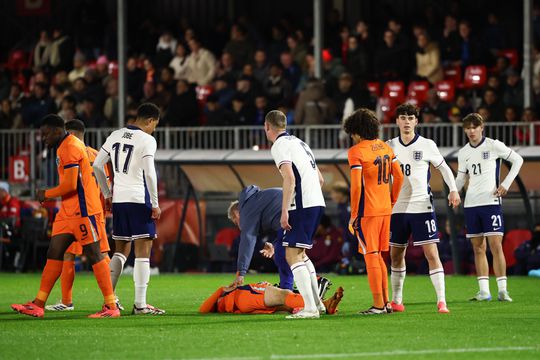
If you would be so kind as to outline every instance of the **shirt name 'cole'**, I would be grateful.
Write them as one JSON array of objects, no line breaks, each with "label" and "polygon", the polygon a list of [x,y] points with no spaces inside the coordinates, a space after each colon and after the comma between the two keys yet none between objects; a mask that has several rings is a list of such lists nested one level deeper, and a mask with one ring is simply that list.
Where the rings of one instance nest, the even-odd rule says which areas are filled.
[{"label": "shirt name 'cole'", "polygon": [[129,132],[125,132],[122,137],[124,139],[132,139],[133,133]]}]

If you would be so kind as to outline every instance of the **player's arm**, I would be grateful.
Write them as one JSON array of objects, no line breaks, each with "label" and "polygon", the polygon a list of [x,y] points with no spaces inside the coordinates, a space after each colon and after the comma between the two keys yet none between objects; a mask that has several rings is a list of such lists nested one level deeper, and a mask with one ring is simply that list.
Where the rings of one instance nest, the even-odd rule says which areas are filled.
[{"label": "player's arm", "polygon": [[495,195],[500,196],[506,195],[512,183],[517,176],[522,166],[524,161],[522,157],[517,153],[504,145],[502,142],[496,141],[497,151],[500,157],[512,164],[510,169],[506,177],[502,182],[497,190],[496,189]]},{"label": "player's arm", "polygon": [[219,298],[220,298],[224,291],[224,287],[221,287],[217,290],[207,299],[201,305],[199,309],[199,313],[205,313],[216,312],[217,310],[217,302]]},{"label": "player's arm", "polygon": [[391,204],[394,205],[398,199],[402,186],[404,178],[398,159],[392,153],[392,166],[391,171],[392,177],[391,200]]},{"label": "player's arm", "polygon": [[152,219],[157,220],[160,218],[161,211],[159,207],[158,198],[157,178],[157,174],[155,168],[154,155],[156,151],[157,145],[154,137],[148,147],[142,154],[142,166],[144,173],[146,183],[150,197],[151,204],[152,208]]},{"label": "player's arm", "polygon": [[319,183],[321,187],[322,188],[324,184],[324,179],[321,172],[320,171],[318,167],[317,168],[318,175],[319,181]]},{"label": "player's arm", "polygon": [[360,198],[362,190],[362,170],[363,172],[361,161],[354,156],[350,149],[348,155],[350,170],[351,168],[351,179],[350,196],[351,214],[349,224],[349,232],[354,233],[353,227],[358,215]]},{"label": "player's arm", "polygon": [[449,196],[448,194],[449,205],[455,208],[460,204],[461,200],[459,194],[452,171],[441,154],[435,143],[433,141],[429,141],[432,147],[433,155],[435,155],[431,158],[431,162],[434,166],[441,174],[445,183],[449,189]]},{"label": "player's arm", "polygon": [[84,157],[84,153],[78,148],[74,146],[68,146],[63,152],[59,154],[61,164],[64,170],[64,176],[58,186],[47,190],[38,190],[38,200],[42,202],[44,200],[58,197],[62,197],[77,191],[77,182],[80,168],[79,167],[80,162]]},{"label": "player's arm", "polygon": [[[103,148],[101,148],[93,163],[94,174],[97,180],[98,184],[105,199],[108,199],[112,197],[112,193],[111,189],[107,180],[107,175],[105,171],[105,165],[109,163],[110,158],[110,154]],[[109,172],[112,173],[112,171]]]},{"label": "player's arm", "polygon": [[280,223],[282,228],[286,230],[290,230],[292,228],[288,222],[288,212],[289,206],[292,202],[293,195],[295,187],[295,178],[291,162],[283,162],[280,167],[280,171],[283,178],[283,183],[282,187],[283,191],[281,216]]},{"label": "player's arm", "polygon": [[245,217],[248,215],[240,215],[240,227],[241,231],[237,263],[237,271],[235,280],[232,284],[239,285],[243,285],[244,277],[248,270],[250,265],[256,243],[257,243],[257,230],[259,226],[258,222]]},{"label": "player's arm", "polygon": [[465,160],[458,152],[458,173],[455,181],[457,190],[458,192],[462,190],[464,186],[467,179],[467,169]]}]

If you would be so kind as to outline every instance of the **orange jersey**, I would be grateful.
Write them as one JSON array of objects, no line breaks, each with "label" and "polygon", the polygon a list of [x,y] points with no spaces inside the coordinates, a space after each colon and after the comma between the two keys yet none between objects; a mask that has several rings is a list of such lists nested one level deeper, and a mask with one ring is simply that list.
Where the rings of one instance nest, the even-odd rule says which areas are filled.
[{"label": "orange jersey", "polygon": [[200,307],[199,312],[204,313],[212,312],[225,313],[239,313],[264,314],[273,313],[276,311],[276,307],[267,307],[264,303],[264,294],[266,289],[270,284],[265,282],[240,286],[229,292],[225,292],[224,288],[220,288],[205,301]]},{"label": "orange jersey", "polygon": [[[86,147],[86,148],[90,164],[92,167],[94,162],[97,156],[98,152],[97,150],[89,146]],[[100,200],[102,207],[103,213],[105,214],[106,213],[105,208],[105,199],[103,195],[100,190]],[[109,166],[105,166],[104,170],[108,180],[109,178],[110,180]],[[96,180],[96,185],[97,183],[97,178]],[[99,186],[98,184],[98,188],[99,190]]]},{"label": "orange jersey", "polygon": [[64,181],[64,170],[76,167],[78,168],[78,176],[77,180],[76,191],[63,195],[60,210],[58,214],[59,218],[74,218],[98,214],[102,212],[102,206],[100,200],[100,192],[93,174],[93,169],[90,163],[86,147],[82,141],[72,135],[67,135],[62,141],[57,150],[57,162],[60,185]]},{"label": "orange jersey", "polygon": [[371,216],[377,216],[390,215],[392,211],[392,206],[398,196],[403,178],[398,162],[391,148],[384,142],[378,139],[373,140],[364,140],[351,147],[348,152],[348,160],[351,170],[351,217],[356,223],[359,218]]}]

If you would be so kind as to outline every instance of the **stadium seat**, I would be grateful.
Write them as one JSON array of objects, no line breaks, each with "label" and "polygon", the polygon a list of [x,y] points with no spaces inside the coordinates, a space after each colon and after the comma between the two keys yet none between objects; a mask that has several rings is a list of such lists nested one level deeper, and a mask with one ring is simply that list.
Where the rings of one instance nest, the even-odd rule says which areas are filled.
[{"label": "stadium seat", "polygon": [[517,69],[519,64],[519,55],[517,50],[515,49],[501,49],[503,50],[499,50],[498,55],[506,57],[509,61],[510,65],[515,69]]},{"label": "stadium seat", "polygon": [[227,249],[230,249],[236,237],[240,236],[240,232],[237,228],[229,227],[228,228],[224,228],[217,232],[217,233],[214,240],[214,244],[217,245],[223,245],[227,247]]},{"label": "stadium seat", "polygon": [[15,73],[23,70],[28,68],[30,59],[29,54],[21,50],[14,50],[9,53],[6,68],[11,71]]},{"label": "stadium seat", "polygon": [[405,100],[405,87],[404,82],[400,81],[390,81],[385,84],[383,93],[383,97],[385,97],[393,100],[399,103],[403,103]]},{"label": "stadium seat", "polygon": [[532,235],[531,231],[524,229],[515,229],[509,231],[504,237],[503,244],[502,244],[507,266],[509,268],[516,264],[516,260],[514,256],[514,252],[522,243],[531,239]]},{"label": "stadium seat", "polygon": [[435,85],[435,88],[438,96],[441,100],[442,101],[446,102],[450,102],[454,101],[455,93],[455,86],[454,82],[448,80],[444,80],[439,82]]},{"label": "stadium seat", "polygon": [[475,89],[483,87],[485,85],[487,78],[487,71],[486,66],[482,65],[471,65],[466,67],[465,72],[463,83],[465,89]]},{"label": "stadium seat", "polygon": [[462,78],[462,71],[460,66],[452,66],[444,68],[444,79],[447,80],[452,81],[455,86],[459,86],[461,84]]},{"label": "stadium seat", "polygon": [[380,97],[380,91],[381,93],[380,87],[380,83],[378,82],[368,82],[367,85],[367,87],[371,95],[378,97]]},{"label": "stadium seat", "polygon": [[390,123],[394,122],[395,110],[397,106],[398,102],[398,101],[392,98],[382,96],[384,97],[379,98],[378,105],[379,110],[382,114],[383,123]]},{"label": "stadium seat", "polygon": [[407,98],[408,96],[408,101],[420,107],[426,102],[427,98],[427,94],[430,87],[428,81],[413,81],[409,84]]}]

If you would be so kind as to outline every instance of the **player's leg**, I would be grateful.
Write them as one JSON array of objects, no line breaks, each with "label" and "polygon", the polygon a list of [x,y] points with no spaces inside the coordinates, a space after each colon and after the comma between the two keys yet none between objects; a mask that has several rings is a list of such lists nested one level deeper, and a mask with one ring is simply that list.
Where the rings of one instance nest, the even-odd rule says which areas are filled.
[{"label": "player's leg", "polygon": [[133,277],[135,289],[135,299],[132,314],[141,314],[160,315],[165,313],[165,311],[148,304],[146,303],[148,285],[150,278],[150,256],[153,243],[153,240],[149,238],[134,240],[135,261],[133,272]]},{"label": "player's leg", "polygon": [[401,312],[405,311],[405,307],[403,304],[403,288],[406,275],[406,264],[405,259],[406,251],[411,230],[405,214],[401,213],[391,215],[390,235],[391,280],[392,294],[391,306],[394,311]]},{"label": "player's leg", "polygon": [[55,230],[60,231],[60,227],[57,225],[56,229],[53,225],[53,235],[50,242],[47,254],[47,261],[42,273],[39,291],[35,299],[32,301],[25,304],[15,304],[11,305],[12,309],[26,315],[37,317],[42,317],[44,313],[44,307],[49,295],[57,280],[61,275],[63,264],[63,257],[65,252],[74,239],[73,235],[69,233],[55,233]]},{"label": "player's leg", "polygon": [[437,300],[438,311],[441,313],[448,313],[449,311],[446,305],[445,292],[445,278],[444,269],[440,260],[440,259],[436,242],[428,244],[422,245],[423,250],[429,266],[429,272],[431,281],[436,292]]},{"label": "player's leg", "polygon": [[382,256],[382,252],[389,252],[390,226],[390,218],[389,214],[388,216],[383,216],[376,218],[379,225],[379,261],[381,270],[382,286],[383,299],[387,312],[392,312],[392,309],[389,303],[388,288],[388,273],[386,263]]},{"label": "player's leg", "polygon": [[294,293],[290,290],[278,288],[273,286],[268,286],[265,291],[264,296],[264,302],[265,306],[269,307],[284,306],[291,309],[287,311],[292,312],[292,309],[300,308],[304,308],[304,301],[301,295]]},{"label": "player's leg", "polygon": [[490,249],[493,256],[493,269],[496,277],[498,288],[498,301],[507,301],[511,302],[512,300],[508,293],[507,288],[506,263],[502,247],[502,243],[503,237],[500,235],[494,235],[492,236],[487,236],[487,240],[489,244]]},{"label": "player's leg", "polygon": [[130,254],[132,245],[131,241],[115,240],[115,252],[112,257],[109,264],[112,284],[115,290],[119,279],[123,271],[124,266],[127,259]]},{"label": "player's leg", "polygon": [[[312,208],[304,209],[305,215],[304,213],[305,219],[303,223],[304,228],[304,232],[310,240],[313,238],[323,213],[323,209],[318,207],[314,207]],[[317,273],[314,265],[307,255],[304,250],[304,255],[303,260],[309,272],[310,276],[311,283],[311,287],[316,306],[320,314],[327,313],[323,303],[321,298],[319,296],[319,286],[317,277]]]},{"label": "player's leg", "polygon": [[470,299],[480,301],[487,300],[491,300],[491,297],[489,287],[489,267],[486,254],[486,241],[484,236],[470,238],[473,248],[475,263],[476,272],[479,286],[479,291],[477,295]]},{"label": "player's leg", "polygon": [[124,266],[131,251],[132,231],[130,224],[130,217],[137,217],[134,221],[134,223],[143,222],[137,216],[140,210],[137,204],[113,203],[112,207],[113,219],[113,233],[112,237],[115,242],[115,251],[109,265],[113,287],[115,290],[118,281],[123,271]]},{"label": "player's leg", "polygon": [[287,246],[285,251],[286,259],[292,271],[294,280],[300,294],[304,300],[304,310],[297,314],[304,313],[308,317],[318,317],[319,315],[311,286],[311,279],[309,271],[304,261],[304,255],[305,251],[304,249]]},{"label": "player's leg", "polygon": [[290,267],[285,257],[285,249],[282,244],[283,240],[283,232],[284,231],[280,230],[277,235],[276,239],[273,243],[274,247],[274,262],[278,269],[280,279],[279,288],[293,290],[293,275]]}]

